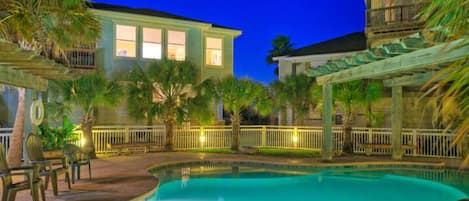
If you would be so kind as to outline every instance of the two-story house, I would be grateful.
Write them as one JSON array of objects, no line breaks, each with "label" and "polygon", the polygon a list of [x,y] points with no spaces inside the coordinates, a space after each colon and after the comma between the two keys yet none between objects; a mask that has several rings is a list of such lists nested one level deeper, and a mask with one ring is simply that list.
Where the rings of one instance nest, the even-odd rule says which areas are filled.
[{"label": "two-story house", "polygon": [[[362,32],[356,32],[321,42],[295,49],[287,55],[280,56],[273,59],[279,63],[279,80],[284,80],[286,76],[294,74],[300,74],[305,72],[306,70],[311,69],[324,64],[331,60],[340,58],[354,54],[367,48],[367,42],[365,34]],[[293,125],[294,119],[294,115],[292,109],[287,109],[278,116],[279,124]],[[305,123],[309,125],[319,125],[321,124],[319,112],[314,112],[312,107],[307,118],[306,119]]]},{"label": "two-story house", "polygon": [[[121,6],[97,3],[93,3],[90,7],[91,12],[98,16],[102,24],[102,38],[96,43],[96,48],[80,49],[67,53],[73,66],[87,71],[97,68],[104,71],[107,77],[115,79],[124,79],[132,68],[137,65],[144,66],[149,62],[159,60],[165,57],[169,59],[180,60],[187,60],[195,64],[199,69],[200,80],[211,78],[215,79],[233,75],[233,48],[235,38],[241,35],[241,31],[231,28],[207,22],[149,9],[141,8],[132,8]],[[98,108],[97,124],[104,125],[117,124],[121,125],[138,123],[127,115],[125,97],[117,109]],[[221,106],[214,106],[218,110],[216,116],[221,120],[223,110]]]},{"label": "two-story house", "polygon": [[[286,75],[302,73],[325,64],[330,61],[348,57],[368,48],[373,48],[385,44],[421,31],[423,27],[424,23],[418,18],[418,14],[427,3],[414,0],[366,0],[366,22],[365,33],[354,33],[330,40],[297,49],[288,55],[275,58],[279,63],[279,79],[282,80]],[[409,127],[420,127],[431,123],[428,117],[423,120],[422,116],[418,115],[423,113],[416,110],[425,110],[424,108],[416,108],[419,88],[415,88],[407,87],[405,91],[408,97],[403,100],[408,104],[404,104],[406,111],[415,111],[404,122],[404,126]],[[390,125],[390,111],[386,106],[390,104],[390,88],[385,88],[385,98],[373,108],[374,110],[384,114],[384,118],[382,126]],[[279,117],[279,124],[290,124],[294,121],[292,111],[287,109],[285,113]],[[358,126],[363,126],[367,123],[363,115],[359,115],[354,123]],[[312,112],[309,119],[317,119],[321,117]],[[313,125],[320,124],[320,121],[312,121]],[[336,111],[339,115],[341,111]],[[427,114],[431,112],[426,111]]]}]

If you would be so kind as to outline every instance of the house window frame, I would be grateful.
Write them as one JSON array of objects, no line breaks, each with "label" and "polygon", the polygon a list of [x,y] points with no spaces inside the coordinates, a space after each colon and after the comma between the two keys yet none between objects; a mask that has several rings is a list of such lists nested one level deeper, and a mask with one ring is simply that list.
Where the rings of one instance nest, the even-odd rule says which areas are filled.
[{"label": "house window frame", "polygon": [[[204,58],[205,62],[204,62],[206,66],[216,68],[224,68],[225,60],[224,53],[225,53],[224,49],[225,49],[224,41],[224,37],[220,36],[213,36],[207,35],[209,36],[205,36],[204,41]],[[209,62],[208,58],[208,40],[209,38],[213,39],[217,39],[221,40],[221,64],[219,65],[207,63]]]},{"label": "house window frame", "polygon": [[[113,52],[113,57],[115,58],[124,59],[128,59],[133,60],[138,58],[139,56],[139,50],[138,46],[139,44],[138,37],[139,31],[139,27],[138,25],[122,23],[114,23],[113,29],[114,27],[113,38],[113,45],[114,43]],[[125,41],[130,41],[128,40],[118,39],[117,36],[117,27],[120,26],[135,27],[135,35],[134,46],[135,56],[119,56],[117,53],[117,42],[118,40]]]},{"label": "house window frame", "polygon": [[[183,29],[179,29],[169,28],[170,29],[165,29],[165,45],[164,43],[165,49],[165,57],[171,60],[169,56],[169,45],[173,44],[169,42],[170,38],[170,32],[180,32],[184,33],[185,40],[184,41],[184,60],[180,60],[174,59],[176,61],[187,61],[188,57],[188,31]],[[177,44],[175,45],[179,45],[181,44]]]},{"label": "house window frame", "polygon": [[[165,41],[166,39],[164,33],[165,35],[165,29],[160,27],[142,26],[141,29],[141,40],[140,44],[141,44],[140,48],[141,54],[141,59],[144,60],[160,60],[164,58],[166,49],[165,47],[166,41]],[[147,58],[143,56],[144,54],[144,43],[146,43],[145,40],[144,33],[144,29],[153,29],[160,30],[160,41],[161,49],[160,58]],[[147,43],[151,43],[155,44],[154,42],[149,42]]]}]

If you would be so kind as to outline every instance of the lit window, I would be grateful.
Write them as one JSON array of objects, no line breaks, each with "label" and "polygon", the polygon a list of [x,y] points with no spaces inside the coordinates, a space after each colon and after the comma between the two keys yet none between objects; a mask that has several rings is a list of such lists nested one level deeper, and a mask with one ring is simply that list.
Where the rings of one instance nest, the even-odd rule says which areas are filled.
[{"label": "lit window", "polygon": [[162,46],[161,43],[161,30],[159,29],[143,28],[143,39],[142,52],[142,56],[143,58],[156,59],[161,59]]},{"label": "lit window", "polygon": [[136,57],[136,27],[134,26],[116,25],[116,56],[127,57]]},{"label": "lit window", "polygon": [[172,60],[183,61],[185,60],[186,54],[185,46],[186,42],[186,34],[185,32],[175,31],[168,31],[168,58]]},{"label": "lit window", "polygon": [[221,66],[222,64],[222,39],[218,38],[207,38],[206,41],[206,64],[211,65]]}]

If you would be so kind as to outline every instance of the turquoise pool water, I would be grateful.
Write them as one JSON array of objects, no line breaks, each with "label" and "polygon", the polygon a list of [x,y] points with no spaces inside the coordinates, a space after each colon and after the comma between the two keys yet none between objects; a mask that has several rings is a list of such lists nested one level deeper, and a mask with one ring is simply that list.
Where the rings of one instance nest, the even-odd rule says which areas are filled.
[{"label": "turquoise pool water", "polygon": [[[394,167],[384,168],[345,168],[293,170],[289,169],[228,166],[198,166],[175,167],[159,170],[154,172],[160,179],[162,183],[156,193],[145,200],[152,201],[253,201],[259,200],[274,201],[305,201],[309,200],[332,201],[457,201],[468,197],[469,185],[469,174],[452,171],[415,168],[398,168]],[[439,183],[446,180],[446,183]]]}]

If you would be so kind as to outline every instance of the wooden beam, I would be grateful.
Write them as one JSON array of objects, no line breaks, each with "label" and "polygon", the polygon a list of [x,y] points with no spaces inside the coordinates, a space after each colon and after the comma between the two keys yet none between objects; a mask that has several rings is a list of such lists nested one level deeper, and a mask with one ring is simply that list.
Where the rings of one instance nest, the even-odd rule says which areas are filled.
[{"label": "wooden beam", "polygon": [[391,141],[393,153],[392,156],[393,159],[398,160],[402,159],[402,116],[403,118],[402,111],[403,98],[402,95],[402,86],[393,86],[392,89],[392,97],[391,116],[391,120],[392,132]]},{"label": "wooden beam", "polygon": [[43,91],[47,90],[48,82],[47,80],[37,76],[20,71],[11,69],[7,67],[0,65],[0,83],[8,85],[26,88],[40,90],[38,91]]},{"label": "wooden beam", "polygon": [[330,84],[326,84],[324,85],[323,86],[323,119],[323,144],[321,154],[322,152],[322,159],[326,161],[331,161],[333,156],[333,143],[332,122],[332,107],[333,109],[332,103],[333,99],[332,92],[332,85]]},{"label": "wooden beam", "polygon": [[421,86],[424,84],[433,77],[436,73],[435,71],[432,71],[428,72],[415,74],[408,76],[397,77],[392,79],[383,80],[383,84],[385,87],[402,86]]},{"label": "wooden beam", "polygon": [[458,49],[453,49],[462,43],[462,40],[458,40],[447,44],[442,44],[394,57],[382,60],[352,68],[322,76],[316,78],[318,84],[322,85],[326,83],[341,83],[355,80],[368,79],[385,76],[390,74],[394,74],[398,75],[404,73],[422,69],[427,69],[432,66],[457,60],[466,56],[469,54],[469,46],[465,46]]}]

